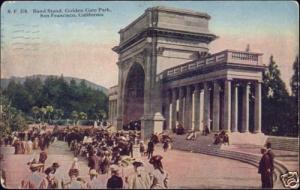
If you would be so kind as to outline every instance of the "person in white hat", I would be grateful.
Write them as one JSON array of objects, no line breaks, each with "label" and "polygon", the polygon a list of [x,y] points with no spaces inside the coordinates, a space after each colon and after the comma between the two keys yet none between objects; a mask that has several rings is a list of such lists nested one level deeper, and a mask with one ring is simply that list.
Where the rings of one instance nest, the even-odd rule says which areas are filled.
[{"label": "person in white hat", "polygon": [[106,188],[105,183],[101,181],[102,180],[98,178],[98,174],[96,170],[95,169],[91,169],[93,170],[90,170],[89,174],[90,176],[90,180],[87,185],[87,188],[92,189],[104,189]]},{"label": "person in white hat", "polygon": [[73,160],[73,162],[70,169],[77,169],[79,172],[79,166],[78,159],[76,156]]},{"label": "person in white hat", "polygon": [[28,176],[27,177],[26,179],[22,180],[21,184],[21,188],[24,189],[43,189],[47,188],[48,183],[47,182],[46,178],[39,172],[40,167],[44,166],[42,165],[44,164],[36,163],[29,163],[30,169],[32,173]]},{"label": "person in white hat", "polygon": [[82,189],[82,184],[77,180],[78,174],[79,176],[79,171],[76,169],[71,169],[69,170],[69,174],[70,180],[65,184],[64,184],[63,188],[66,189]]},{"label": "person in white hat", "polygon": [[150,189],[152,183],[150,175],[145,169],[142,162],[138,161],[136,161],[132,163],[134,167],[134,173],[128,177],[128,189]]}]

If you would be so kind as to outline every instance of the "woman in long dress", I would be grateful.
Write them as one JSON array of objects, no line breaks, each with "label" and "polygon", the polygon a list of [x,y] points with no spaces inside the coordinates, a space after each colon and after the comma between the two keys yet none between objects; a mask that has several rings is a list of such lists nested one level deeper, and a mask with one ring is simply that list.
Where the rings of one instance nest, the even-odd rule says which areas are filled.
[{"label": "woman in long dress", "polygon": [[152,173],[152,182],[151,189],[167,189],[168,187],[168,174],[163,168],[162,161],[161,163],[162,156],[158,155],[156,155],[152,157],[149,162],[153,165],[154,169],[154,170]]}]

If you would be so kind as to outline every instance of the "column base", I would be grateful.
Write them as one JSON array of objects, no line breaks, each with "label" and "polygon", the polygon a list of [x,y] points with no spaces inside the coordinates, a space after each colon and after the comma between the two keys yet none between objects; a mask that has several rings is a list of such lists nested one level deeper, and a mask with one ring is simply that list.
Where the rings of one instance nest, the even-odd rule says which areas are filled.
[{"label": "column base", "polygon": [[122,130],[123,128],[123,123],[122,118],[118,118],[116,119],[117,125],[117,130]]},{"label": "column base", "polygon": [[144,140],[148,139],[152,136],[151,135],[156,133],[159,134],[163,132],[163,124],[165,120],[161,113],[158,112],[153,115],[144,115],[141,119],[142,123],[141,132],[141,138]]}]

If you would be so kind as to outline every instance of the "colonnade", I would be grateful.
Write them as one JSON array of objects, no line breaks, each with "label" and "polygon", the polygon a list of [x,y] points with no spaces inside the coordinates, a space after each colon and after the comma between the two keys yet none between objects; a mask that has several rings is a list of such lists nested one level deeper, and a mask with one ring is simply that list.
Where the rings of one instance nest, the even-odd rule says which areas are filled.
[{"label": "colonnade", "polygon": [[[205,125],[212,131],[215,132],[222,130],[229,132],[243,132],[261,133],[261,81],[244,81],[223,79],[225,80],[206,81],[206,82],[172,88],[167,90],[165,118],[166,118],[166,124],[169,129],[174,129],[178,122],[182,124],[184,128],[188,130],[192,129],[198,131],[202,131]],[[250,101],[252,101],[254,108],[252,113],[254,118],[253,127],[251,131],[249,129],[249,117],[250,111],[249,107]]]},{"label": "colonnade", "polygon": [[112,123],[113,121],[117,116],[117,100],[109,100],[109,119]]}]

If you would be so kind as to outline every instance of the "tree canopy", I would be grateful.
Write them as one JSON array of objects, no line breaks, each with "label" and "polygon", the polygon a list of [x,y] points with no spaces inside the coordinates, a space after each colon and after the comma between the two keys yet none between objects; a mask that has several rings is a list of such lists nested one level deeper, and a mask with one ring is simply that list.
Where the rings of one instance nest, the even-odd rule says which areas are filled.
[{"label": "tree canopy", "polygon": [[291,110],[293,102],[290,97],[286,88],[285,84],[281,78],[281,74],[278,68],[278,66],[274,60],[273,56],[271,56],[270,61],[267,68],[263,75],[262,96],[262,128],[264,133],[271,135],[297,135],[292,127],[295,123],[293,114]]},{"label": "tree canopy", "polygon": [[[75,80],[71,80],[70,84],[64,80],[63,76],[57,77],[50,76],[43,83],[39,77],[33,78],[27,78],[23,84],[17,83],[13,80],[10,81],[7,87],[3,92],[4,96],[11,100],[12,106],[22,111],[27,115],[30,115],[35,118],[39,116],[49,120],[56,118],[72,118],[71,112],[75,110],[79,113],[85,113],[87,117],[81,117],[88,119],[97,119],[97,113],[103,109],[106,113],[108,109],[107,105],[108,97],[103,92],[89,88],[83,79],[78,85]],[[38,107],[40,111],[37,110]]]}]

